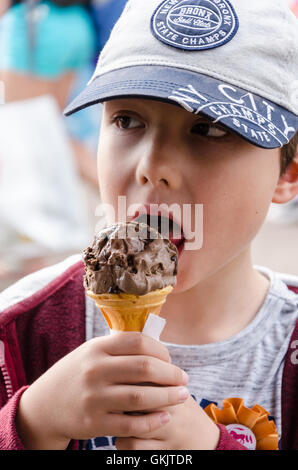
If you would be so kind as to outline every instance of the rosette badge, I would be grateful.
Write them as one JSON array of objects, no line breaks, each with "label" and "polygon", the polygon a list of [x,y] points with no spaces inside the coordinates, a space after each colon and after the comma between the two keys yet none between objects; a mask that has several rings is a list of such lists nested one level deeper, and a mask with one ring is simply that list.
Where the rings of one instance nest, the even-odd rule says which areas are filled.
[{"label": "rosette badge", "polygon": [[158,8],[155,12],[152,19],[152,29],[156,37],[163,42],[169,45],[187,50],[201,50],[219,47],[232,39],[237,32],[239,24],[237,16],[231,4],[228,0],[165,0]]},{"label": "rosette badge", "polygon": [[213,403],[207,406],[204,410],[211,419],[216,423],[225,425],[230,435],[245,447],[250,450],[278,450],[278,434],[276,426],[273,420],[269,418],[269,413],[261,406],[257,404],[250,408],[245,407],[243,399],[239,398],[228,398],[223,401],[223,406],[221,410]]}]

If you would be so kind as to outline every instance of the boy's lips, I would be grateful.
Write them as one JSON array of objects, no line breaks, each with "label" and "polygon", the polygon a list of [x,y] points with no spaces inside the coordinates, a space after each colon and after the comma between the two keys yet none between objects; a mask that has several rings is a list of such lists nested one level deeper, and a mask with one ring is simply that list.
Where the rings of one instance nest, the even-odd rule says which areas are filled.
[{"label": "boy's lips", "polygon": [[150,216],[158,225],[158,231],[163,235],[161,227],[162,222],[166,222],[169,229],[168,237],[170,240],[177,248],[179,257],[182,253],[184,248],[185,241],[185,237],[181,221],[177,219],[173,213],[169,211],[162,207],[154,207],[158,204],[149,205],[151,204],[145,204],[140,206],[130,220],[138,220],[146,223],[150,226]]},{"label": "boy's lips", "polygon": [[178,243],[175,243],[175,240],[171,240],[173,244],[175,244],[177,248],[178,252],[178,256],[179,258],[182,254],[184,250],[185,243],[185,239],[183,237],[183,239],[178,241]]}]

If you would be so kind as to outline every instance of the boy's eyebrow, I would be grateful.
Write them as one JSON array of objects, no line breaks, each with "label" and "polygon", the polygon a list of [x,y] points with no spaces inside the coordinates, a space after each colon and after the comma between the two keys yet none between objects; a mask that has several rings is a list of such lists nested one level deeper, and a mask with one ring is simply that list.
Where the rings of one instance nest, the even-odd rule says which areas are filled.
[{"label": "boy's eyebrow", "polygon": [[[213,119],[208,116],[207,116],[202,113],[196,114],[188,113],[191,120],[192,117],[193,123],[194,124],[196,124],[201,122],[216,126],[216,127],[220,128],[229,133],[234,135],[238,135],[236,133],[227,126],[221,123],[215,123]],[[121,106],[119,102],[119,106],[114,108],[116,108],[117,109],[110,110],[111,114],[118,113],[134,113],[138,114],[142,112],[140,111],[142,110],[132,109],[134,107],[130,104],[125,110],[126,106]],[[179,105],[176,107],[180,107]]]},{"label": "boy's eyebrow", "polygon": [[206,121],[211,124],[215,122],[210,118],[210,117],[200,113],[201,114],[193,115],[195,118],[194,120],[196,121],[197,120],[204,120],[206,123]]},{"label": "boy's eyebrow", "polygon": [[199,119],[195,119],[194,122],[199,121],[207,122],[209,124],[213,124],[214,126],[222,128],[228,132],[233,133],[233,132],[229,127],[222,123],[215,122],[212,118],[201,113],[195,116]]},{"label": "boy's eyebrow", "polygon": [[[102,104],[109,106],[114,104],[117,109],[117,112],[138,112],[140,103],[135,102],[130,98],[120,98],[116,99],[110,99]],[[192,116],[194,121],[198,121],[202,120],[206,121],[211,124],[214,123],[214,120],[208,116],[202,113],[196,114],[187,112],[190,118]],[[150,102],[153,99],[148,99],[144,98],[142,104],[146,107],[147,103],[150,110]],[[167,104],[171,104],[177,108],[184,110],[179,104],[174,102],[172,103],[166,102]],[[160,102],[162,100],[155,100]],[[226,127],[221,124],[218,125],[222,126]],[[118,106],[117,104],[118,101]]]},{"label": "boy's eyebrow", "polygon": [[[131,98],[124,98],[112,99],[107,101],[102,104],[114,104],[113,108],[116,108],[110,110],[111,113],[116,112],[130,112],[141,113],[140,104],[139,100],[135,101]],[[227,132],[231,134],[239,137],[239,135],[226,125],[222,123],[215,123],[213,119],[203,113],[196,114],[187,112],[191,120],[192,118],[194,124],[201,122],[210,124],[222,129]],[[150,109],[150,102],[153,99],[144,98],[142,104]],[[186,111],[177,103],[172,103],[166,102],[167,104],[171,104],[180,109]],[[155,100],[160,102],[161,100]]]}]

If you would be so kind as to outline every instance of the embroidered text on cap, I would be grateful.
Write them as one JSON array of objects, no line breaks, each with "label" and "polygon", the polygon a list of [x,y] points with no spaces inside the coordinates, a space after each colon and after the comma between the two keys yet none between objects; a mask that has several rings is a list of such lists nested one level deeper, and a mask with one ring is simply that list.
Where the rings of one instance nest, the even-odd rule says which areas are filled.
[{"label": "embroidered text on cap", "polygon": [[227,0],[164,0],[154,13],[152,18],[151,27],[152,31],[156,38],[171,46],[191,51],[215,48],[223,45],[231,40],[237,32],[239,25],[239,20],[231,3]]}]

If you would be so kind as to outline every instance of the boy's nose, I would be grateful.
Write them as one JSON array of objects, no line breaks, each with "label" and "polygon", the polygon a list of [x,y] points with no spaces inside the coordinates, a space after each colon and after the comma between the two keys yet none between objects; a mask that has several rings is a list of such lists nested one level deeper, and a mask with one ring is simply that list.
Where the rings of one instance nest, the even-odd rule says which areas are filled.
[{"label": "boy's nose", "polygon": [[141,185],[149,185],[156,189],[162,189],[166,188],[170,190],[177,190],[181,186],[183,178],[181,168],[179,168],[177,153],[177,148],[173,149],[173,145],[156,139],[152,141],[141,149],[141,156],[138,162],[136,173],[137,182]]}]

